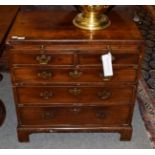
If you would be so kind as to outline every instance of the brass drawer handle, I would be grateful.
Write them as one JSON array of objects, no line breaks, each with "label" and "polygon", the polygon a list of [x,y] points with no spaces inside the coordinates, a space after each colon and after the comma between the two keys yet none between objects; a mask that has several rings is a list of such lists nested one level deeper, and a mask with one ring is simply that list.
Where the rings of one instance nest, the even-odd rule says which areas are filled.
[{"label": "brass drawer handle", "polygon": [[71,107],[71,112],[76,113],[74,114],[78,114],[80,112],[80,108],[78,107],[73,107],[72,109]]},{"label": "brass drawer handle", "polygon": [[75,88],[71,88],[70,90],[69,88],[69,93],[75,96],[77,96],[81,94],[81,89]]},{"label": "brass drawer handle", "polygon": [[103,100],[107,99],[111,96],[111,92],[106,90],[101,90],[103,91],[98,92],[98,97]]},{"label": "brass drawer handle", "polygon": [[54,117],[54,113],[52,112],[45,112],[42,114],[42,118],[45,120],[53,119]]},{"label": "brass drawer handle", "polygon": [[47,100],[54,95],[53,94],[53,93],[48,91],[44,91],[40,93],[40,97],[41,97],[46,100]]},{"label": "brass drawer handle", "polygon": [[40,72],[37,74],[39,78],[48,79],[52,77],[52,73],[48,71],[44,71]]},{"label": "brass drawer handle", "polygon": [[44,55],[37,56],[36,59],[39,63],[40,64],[48,64],[51,59],[51,56],[49,56],[42,54]]},{"label": "brass drawer handle", "polygon": [[82,74],[82,72],[77,71],[79,70],[75,70],[70,72],[69,71],[69,76],[73,78],[79,78]]},{"label": "brass drawer handle", "polygon": [[96,113],[96,117],[99,118],[105,118],[106,117],[106,113],[104,111],[100,111]]}]

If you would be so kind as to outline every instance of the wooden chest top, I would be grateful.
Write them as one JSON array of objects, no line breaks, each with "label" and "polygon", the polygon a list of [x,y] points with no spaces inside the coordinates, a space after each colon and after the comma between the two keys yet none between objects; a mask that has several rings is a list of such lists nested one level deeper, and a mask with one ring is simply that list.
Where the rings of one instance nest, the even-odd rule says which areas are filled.
[{"label": "wooden chest top", "polygon": [[[141,35],[137,27],[133,21],[129,18],[126,18],[129,16],[127,11],[126,11],[122,9],[115,9],[110,12],[108,16],[110,19],[112,23],[110,27],[104,30],[96,31],[89,31],[80,29],[75,27],[72,23],[73,18],[75,17],[78,12],[73,10],[68,10],[40,11],[20,12],[17,17],[14,25],[7,39],[7,43],[24,42],[31,42],[35,43],[36,41],[47,42],[84,42],[82,43],[91,42],[100,42],[98,41],[107,42],[134,42],[141,41],[143,40]],[[12,39],[12,36],[26,37],[25,38],[24,40],[20,40]]]}]

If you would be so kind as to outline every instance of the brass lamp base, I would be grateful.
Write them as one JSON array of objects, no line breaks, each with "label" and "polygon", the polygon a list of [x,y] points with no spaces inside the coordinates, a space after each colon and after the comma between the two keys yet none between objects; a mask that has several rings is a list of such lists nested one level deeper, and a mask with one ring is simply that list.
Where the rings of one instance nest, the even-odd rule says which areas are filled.
[{"label": "brass lamp base", "polygon": [[82,29],[91,30],[98,30],[107,28],[111,23],[109,19],[105,14],[106,12],[112,7],[108,5],[81,5],[77,8],[82,12],[77,15],[76,16],[73,20],[73,24],[77,27]]},{"label": "brass lamp base", "polygon": [[98,16],[98,15],[93,14],[89,14],[85,15],[83,13],[79,13],[73,20],[73,24],[77,27],[82,29],[91,30],[99,30],[104,29],[110,26],[111,24],[110,20],[109,19],[106,15],[102,14]]}]

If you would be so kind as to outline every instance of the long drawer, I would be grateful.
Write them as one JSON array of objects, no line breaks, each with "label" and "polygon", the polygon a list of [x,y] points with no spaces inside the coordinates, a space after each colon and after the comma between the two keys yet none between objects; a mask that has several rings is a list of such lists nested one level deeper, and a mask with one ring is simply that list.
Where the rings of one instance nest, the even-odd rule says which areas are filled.
[{"label": "long drawer", "polygon": [[88,107],[90,106],[82,107],[32,107],[23,107],[17,108],[20,121],[20,125],[29,125],[52,126],[57,125],[58,128],[59,124],[61,126],[67,126],[86,125],[99,125],[103,126],[118,125],[124,125],[129,123],[129,117],[131,110],[132,106],[122,105],[124,106],[118,106],[94,107]]},{"label": "long drawer", "polygon": [[116,87],[112,86],[98,87],[92,87],[73,86],[69,86],[61,87],[63,86],[58,87],[54,86],[49,86],[51,87],[14,87],[14,90],[16,98],[18,104],[31,105],[61,105],[59,104],[67,105],[76,104],[76,103],[84,105],[112,105],[127,104],[131,104],[133,101],[135,92],[135,88],[131,86],[120,86]]},{"label": "long drawer", "polygon": [[14,67],[16,68],[12,68],[12,76],[13,82],[19,83],[17,82],[30,83],[34,83],[32,84],[39,83],[69,83],[80,82],[84,83],[93,82],[102,82],[106,81],[115,82],[136,82],[137,78],[137,69],[135,69],[132,67],[114,67],[114,74],[112,77],[108,77],[108,78],[103,76],[103,71],[102,67],[82,68],[78,69],[70,68],[52,68],[46,67],[42,68],[28,67]]}]

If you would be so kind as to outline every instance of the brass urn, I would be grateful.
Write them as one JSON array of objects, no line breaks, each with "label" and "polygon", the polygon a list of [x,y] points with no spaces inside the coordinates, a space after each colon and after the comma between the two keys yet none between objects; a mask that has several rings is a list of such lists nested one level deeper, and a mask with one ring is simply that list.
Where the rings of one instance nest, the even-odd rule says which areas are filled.
[{"label": "brass urn", "polygon": [[93,30],[97,30],[104,29],[110,26],[111,23],[109,19],[105,14],[107,10],[112,6],[109,5],[80,5],[79,8],[79,10],[82,12],[78,14],[77,15],[73,20],[73,24],[77,27],[82,29]]}]

